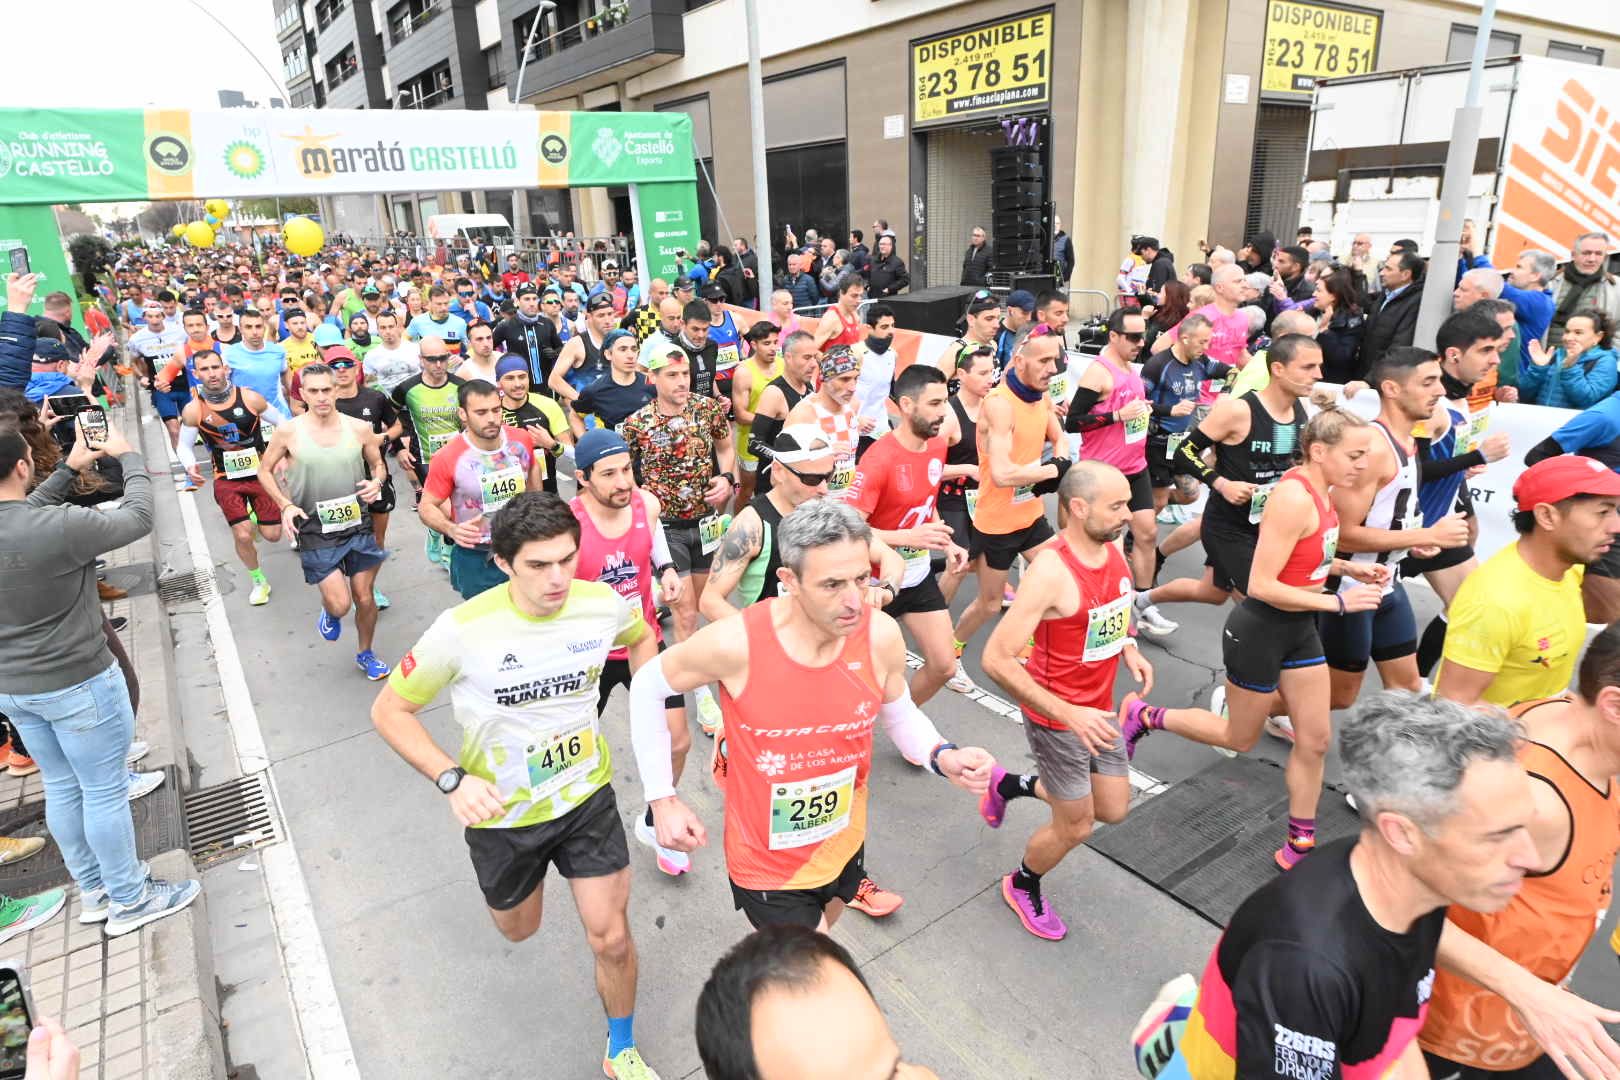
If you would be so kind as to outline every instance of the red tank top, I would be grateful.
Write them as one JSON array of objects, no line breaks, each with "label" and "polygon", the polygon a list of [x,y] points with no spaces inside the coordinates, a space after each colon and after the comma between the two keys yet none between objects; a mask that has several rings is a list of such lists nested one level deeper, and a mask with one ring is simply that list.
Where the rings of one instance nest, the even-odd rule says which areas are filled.
[{"label": "red tank top", "polygon": [[[946,438],[941,435],[928,439],[922,452],[914,452],[902,446],[897,435],[891,432],[877,439],[858,463],[849,496],[852,506],[866,515],[869,523],[874,529],[899,530],[915,528],[935,518],[935,508],[947,450]],[[906,566],[902,587],[917,585],[929,573],[931,554],[927,548],[896,547]]]},{"label": "red tank top", "polygon": [[749,650],[748,678],[743,694],[734,698],[721,683],[719,697],[724,719],[728,765],[725,783],[724,846],[730,880],[745,890],[814,889],[834,881],[865,842],[867,789],[874,724],[883,698],[870,655],[870,611],[844,642],[839,658],[822,668],[807,667],[787,655],[778,640],[772,619],[778,605],[796,602],[781,596],[742,609]]},{"label": "red tank top", "polygon": [[[1105,545],[1106,556],[1102,565],[1093,569],[1080,561],[1064,536],[1052,546],[1076,582],[1081,600],[1075,612],[1065,618],[1042,620],[1036,627],[1033,649],[1025,669],[1037,683],[1070,704],[1107,710],[1112,707],[1114,682],[1120,654],[1128,640],[1133,589],[1131,573],[1120,551],[1113,544]],[[1068,725],[1040,715],[1027,707],[1022,708],[1027,720],[1044,727],[1067,731]]]},{"label": "red tank top", "polygon": [[830,338],[823,346],[823,351],[838,345],[845,345],[852,346],[862,342],[861,322],[858,316],[846,320],[840,309],[835,306],[833,309],[841,325],[841,330]]},{"label": "red tank top", "polygon": [[[1517,759],[1536,782],[1552,785],[1569,811],[1571,834],[1562,859],[1547,873],[1530,875],[1508,906],[1487,916],[1453,904],[1447,919],[1545,981],[1565,985],[1590,940],[1603,923],[1611,902],[1613,866],[1620,840],[1620,792],[1612,778],[1604,791],[1596,788],[1554,749],[1527,739],[1521,743]],[[1437,973],[1429,1013],[1420,1037],[1423,1048],[1464,1066],[1496,1072],[1523,1069],[1544,1052],[1502,997],[1442,970]],[[1549,702],[1543,699],[1513,708],[1516,717]]]},{"label": "red tank top", "polygon": [[1290,469],[1278,483],[1293,479],[1308,492],[1316,508],[1318,520],[1316,529],[1308,536],[1297,542],[1277,578],[1281,584],[1310,589],[1321,589],[1329,575],[1336,550],[1339,531],[1339,520],[1331,504],[1317,493],[1315,489],[1298,469]]},{"label": "red tank top", "polygon": [[[631,502],[632,520],[630,527],[618,537],[607,537],[600,531],[583,504],[581,495],[571,499],[569,505],[581,527],[581,532],[575,578],[583,580],[598,580],[608,584],[632,605],[639,607],[645,620],[653,628],[656,640],[661,641],[661,628],[657,619],[652,597],[652,531],[649,525],[645,501],[639,491],[634,491]],[[627,660],[627,649],[617,647],[609,655],[610,659]]]}]

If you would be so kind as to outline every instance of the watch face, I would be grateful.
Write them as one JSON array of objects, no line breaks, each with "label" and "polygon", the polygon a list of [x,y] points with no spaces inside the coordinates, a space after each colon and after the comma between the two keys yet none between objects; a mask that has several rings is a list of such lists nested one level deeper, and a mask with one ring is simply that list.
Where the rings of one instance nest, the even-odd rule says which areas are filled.
[{"label": "watch face", "polygon": [[447,794],[456,789],[459,785],[462,775],[458,769],[451,768],[440,774],[436,781],[438,788],[443,792]]}]

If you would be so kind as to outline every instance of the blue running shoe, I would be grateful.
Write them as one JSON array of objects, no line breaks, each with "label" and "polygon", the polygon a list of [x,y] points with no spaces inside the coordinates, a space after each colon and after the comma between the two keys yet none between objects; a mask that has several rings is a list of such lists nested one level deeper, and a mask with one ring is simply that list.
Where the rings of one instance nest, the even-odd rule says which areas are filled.
[{"label": "blue running shoe", "polygon": [[370,650],[366,650],[357,654],[355,659],[357,665],[371,681],[378,681],[387,677],[390,673],[390,667],[383,662]]},{"label": "blue running shoe", "polygon": [[320,614],[317,625],[318,631],[323,638],[328,641],[337,641],[341,634],[342,624],[341,620],[334,618],[323,609]]},{"label": "blue running shoe", "polygon": [[379,610],[387,610],[391,605],[391,601],[381,590],[373,588],[374,601]]}]

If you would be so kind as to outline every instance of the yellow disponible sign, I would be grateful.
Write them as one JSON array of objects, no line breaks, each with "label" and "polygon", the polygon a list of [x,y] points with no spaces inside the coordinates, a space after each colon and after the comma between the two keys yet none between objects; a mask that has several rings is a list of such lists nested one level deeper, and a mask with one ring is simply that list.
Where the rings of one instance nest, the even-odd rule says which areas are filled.
[{"label": "yellow disponible sign", "polygon": [[1048,102],[1051,72],[1052,12],[1048,10],[912,42],[913,124],[923,124],[942,120],[1001,114],[1007,110]]},{"label": "yellow disponible sign", "polygon": [[1315,79],[1367,73],[1375,68],[1382,16],[1381,12],[1293,0],[1268,0],[1264,58],[1261,79],[1262,93],[1310,94]]}]

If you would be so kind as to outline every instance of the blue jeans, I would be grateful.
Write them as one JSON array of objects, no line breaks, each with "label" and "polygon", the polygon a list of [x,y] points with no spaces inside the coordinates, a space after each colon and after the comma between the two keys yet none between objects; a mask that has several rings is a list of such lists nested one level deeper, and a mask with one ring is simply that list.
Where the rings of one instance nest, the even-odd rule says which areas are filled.
[{"label": "blue jeans", "polygon": [[96,676],[68,688],[39,694],[0,694],[0,707],[21,732],[40,770],[45,792],[47,825],[77,885],[84,891],[105,887],[114,903],[129,904],[139,900],[145,883],[140,873],[129,796],[128,769],[125,759],[136,728],[127,686],[116,662]]}]

